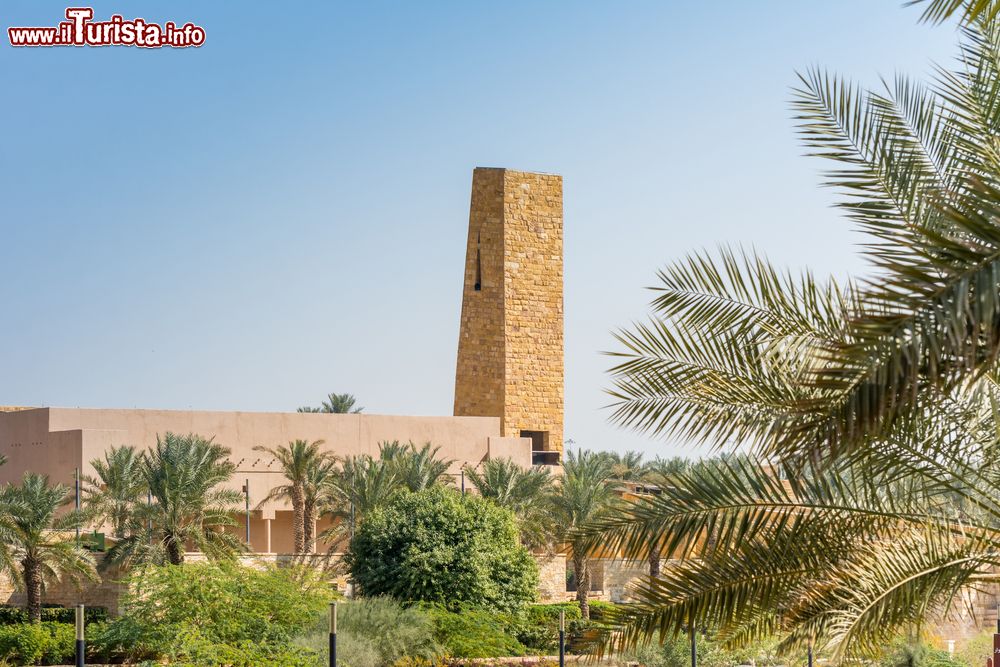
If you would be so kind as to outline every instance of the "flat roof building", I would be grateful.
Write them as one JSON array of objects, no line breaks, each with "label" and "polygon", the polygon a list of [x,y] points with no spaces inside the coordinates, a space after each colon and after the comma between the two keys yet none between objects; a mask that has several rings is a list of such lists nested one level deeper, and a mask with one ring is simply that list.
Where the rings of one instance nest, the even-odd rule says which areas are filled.
[{"label": "flat roof building", "polygon": [[52,481],[72,485],[77,474],[94,475],[90,462],[114,446],[154,447],[158,435],[196,433],[229,448],[237,472],[228,484],[239,491],[246,483],[251,501],[250,546],[255,553],[289,553],[293,548],[291,509],[285,502],[260,503],[275,486],[285,483],[275,461],[252,448],[261,445],[273,448],[297,439],[324,440],[324,449],[338,456],[378,453],[379,442],[394,441],[434,444],[443,458],[454,460],[450,472],[457,476],[465,464],[474,466],[489,458],[510,458],[522,465],[558,463],[563,447],[563,346],[562,181],[560,176],[477,168],[473,176],[456,378],[454,416],[428,417],[357,414],[183,411],[134,409],[0,408],[0,451],[8,460],[0,469],[0,482],[17,482],[26,471],[48,474]]}]

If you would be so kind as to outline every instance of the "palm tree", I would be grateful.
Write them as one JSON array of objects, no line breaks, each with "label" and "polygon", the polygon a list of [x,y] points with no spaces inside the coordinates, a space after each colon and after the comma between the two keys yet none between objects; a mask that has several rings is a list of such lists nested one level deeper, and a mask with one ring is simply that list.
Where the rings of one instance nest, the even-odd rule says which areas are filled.
[{"label": "palm tree", "polygon": [[478,467],[466,466],[465,471],[466,478],[482,497],[491,500],[500,506],[512,511],[518,520],[522,543],[529,548],[537,549],[551,545],[553,534],[553,527],[550,514],[554,480],[547,466],[536,466],[525,468],[508,459],[488,459]]},{"label": "palm tree", "polygon": [[614,452],[602,452],[608,459],[612,469],[612,476],[621,481],[639,482],[643,480],[647,474],[647,470],[646,466],[643,462],[643,453],[634,451],[628,451],[624,453]]},{"label": "palm tree", "polygon": [[552,499],[553,521],[560,529],[573,563],[577,588],[576,595],[583,618],[589,619],[590,559],[593,544],[586,541],[576,531],[598,520],[615,505],[617,494],[612,484],[613,474],[609,459],[602,454],[586,451],[575,452],[571,450],[566,454],[563,464],[563,473]]},{"label": "palm tree", "polygon": [[84,505],[88,519],[101,525],[110,523],[113,537],[121,539],[136,528],[136,516],[144,498],[147,486],[143,472],[143,455],[130,446],[111,447],[101,459],[92,460],[91,465],[97,476],[81,476],[84,485],[82,490]]},{"label": "palm tree", "polygon": [[143,475],[153,503],[141,506],[138,519],[147,527],[144,531],[126,537],[109,551],[109,561],[128,567],[138,564],[182,564],[188,546],[212,558],[227,557],[245,548],[241,541],[225,529],[238,525],[233,516],[234,507],[242,497],[238,491],[220,487],[232,477],[236,467],[228,458],[230,450],[210,440],[194,434],[183,436],[168,432],[162,437],[158,436],[156,445],[143,460]]},{"label": "palm tree", "polygon": [[93,557],[76,542],[70,530],[80,526],[81,516],[76,511],[57,515],[70,500],[69,488],[64,485],[50,485],[47,476],[26,472],[20,485],[7,484],[0,488],[0,554],[5,568],[20,588],[25,589],[28,615],[33,623],[40,623],[42,598],[46,582],[62,578],[77,582],[84,578],[97,580]]},{"label": "palm tree", "polygon": [[440,447],[434,447],[430,442],[418,449],[412,441],[405,445],[397,441],[379,443],[380,459],[388,462],[394,468],[397,480],[412,493],[438,485],[451,485],[454,481],[447,473],[454,460],[437,458]]},{"label": "palm tree", "polygon": [[303,551],[307,553],[312,553],[314,549],[316,540],[316,521],[323,511],[323,506],[330,502],[332,490],[336,482],[338,472],[336,459],[329,457],[325,457],[308,468],[303,487],[304,492],[303,503],[303,513],[305,533],[305,543]]},{"label": "palm tree", "polygon": [[381,507],[390,499],[405,488],[399,480],[396,466],[389,460],[376,459],[366,454],[346,458],[340,461],[340,470],[327,488],[327,495],[323,504],[323,515],[333,518],[333,525],[321,534],[321,540],[336,546],[346,539],[352,539],[358,524],[371,512]]},{"label": "palm tree", "polygon": [[328,395],[326,402],[324,400],[319,407],[301,407],[296,410],[301,413],[332,413],[343,414],[350,413],[354,414],[363,412],[363,407],[354,407],[356,403],[356,398],[351,394],[347,393],[341,394],[332,393]]},{"label": "palm tree", "polygon": [[977,21],[991,21],[995,19],[1000,11],[1000,4],[995,0],[911,0],[908,4],[921,4],[925,5],[922,18],[927,21],[940,22],[954,15],[958,15],[961,20],[967,23]]},{"label": "palm tree", "polygon": [[328,455],[321,451],[322,440],[310,442],[298,439],[276,448],[257,446],[254,450],[270,455],[276,460],[289,484],[274,487],[262,503],[280,499],[289,499],[292,505],[293,515],[294,549],[296,553],[304,553],[306,548],[306,487],[311,471],[325,461]]},{"label": "palm tree", "polygon": [[735,441],[754,453],[695,465],[674,476],[659,495],[592,524],[590,539],[636,557],[657,537],[668,536],[663,548],[685,558],[636,590],[639,602],[626,612],[618,645],[631,645],[656,632],[710,624],[732,643],[778,631],[787,649],[813,642],[829,644],[838,658],[862,657],[895,633],[949,607],[961,589],[997,581],[1000,558],[1000,508],[993,492],[1000,480],[997,356],[1000,351],[1000,300],[996,296],[1000,263],[1000,157],[995,149],[996,100],[1000,98],[1000,31],[992,20],[968,27],[958,70],[943,73],[932,90],[898,77],[881,92],[867,92],[819,71],[805,75],[794,105],[809,149],[839,163],[828,182],[849,194],[842,206],[874,239],[865,252],[878,271],[874,279],[844,286],[779,271],[757,253],[697,254],[662,271],[652,320],[620,333],[619,363],[614,368],[615,421],[644,432],[723,447]]}]

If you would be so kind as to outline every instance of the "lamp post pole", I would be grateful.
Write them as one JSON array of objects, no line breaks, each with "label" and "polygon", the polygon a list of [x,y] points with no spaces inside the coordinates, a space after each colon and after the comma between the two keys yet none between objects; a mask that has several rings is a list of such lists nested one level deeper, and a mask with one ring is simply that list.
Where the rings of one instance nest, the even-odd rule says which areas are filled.
[{"label": "lamp post pole", "polygon": [[83,604],[78,604],[76,607],[75,628],[76,632],[75,651],[76,661],[76,667],[85,667],[85,629],[84,612],[85,608]]},{"label": "lamp post pole", "polygon": [[[80,486],[80,468],[75,468],[75,508],[78,516],[81,509]],[[78,548],[80,544],[80,527],[79,516],[75,519],[76,527],[76,542]]]},{"label": "lamp post pole", "polygon": [[330,602],[330,609],[329,648],[329,663],[330,667],[337,667],[337,662],[336,648],[337,640],[337,602]]},{"label": "lamp post pole", "polygon": [[559,667],[565,667],[565,612],[560,609],[559,616]]},{"label": "lamp post pole", "polygon": [[692,623],[689,630],[690,634],[690,647],[691,667],[697,667],[697,646],[696,631],[693,623]]},{"label": "lamp post pole", "polygon": [[246,528],[245,531],[245,540],[248,546],[250,545],[250,506],[249,483],[249,479],[246,478],[244,487],[245,495]]}]

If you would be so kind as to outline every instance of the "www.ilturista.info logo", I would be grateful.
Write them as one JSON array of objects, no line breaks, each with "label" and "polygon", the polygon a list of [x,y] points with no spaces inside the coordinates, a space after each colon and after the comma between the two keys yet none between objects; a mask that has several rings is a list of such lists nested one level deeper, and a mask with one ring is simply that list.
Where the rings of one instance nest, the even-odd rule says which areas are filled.
[{"label": "www.ilturista.info logo", "polygon": [[90,46],[134,46],[146,48],[170,47],[174,48],[199,47],[205,42],[206,34],[204,28],[189,22],[179,27],[173,22],[167,22],[163,25],[148,22],[141,18],[126,20],[120,15],[112,15],[109,21],[96,22],[92,21],[94,13],[91,7],[73,7],[65,9],[66,20],[53,27],[8,27],[8,34],[11,45],[17,47]]}]

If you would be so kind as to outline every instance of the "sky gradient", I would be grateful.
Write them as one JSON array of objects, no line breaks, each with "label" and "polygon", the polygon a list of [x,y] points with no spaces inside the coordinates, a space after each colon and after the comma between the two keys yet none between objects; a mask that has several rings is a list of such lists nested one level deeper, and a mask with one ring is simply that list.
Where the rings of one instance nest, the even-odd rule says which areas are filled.
[{"label": "sky gradient", "polygon": [[0,107],[0,404],[280,411],[318,402],[327,392],[353,392],[369,413],[451,415],[471,174],[476,165],[562,173],[565,213],[566,435],[580,446],[667,455],[693,452],[681,442],[657,442],[607,424],[607,370],[613,330],[645,316],[656,269],[692,250],[727,242],[756,247],[782,266],[838,275],[863,272],[851,224],[830,207],[834,194],[819,187],[822,164],[801,155],[788,105],[797,70],[819,65],[873,85],[899,71],[921,76],[954,58],[955,29],[917,24],[918,11],[895,0],[724,2],[303,2],[278,12],[274,3],[93,2],[97,20],[118,13],[159,23],[191,21],[206,28],[207,42],[199,49],[74,48],[12,49],[6,41],[7,26],[57,25],[67,5],[46,1],[5,1],[1,6],[0,82],[4,102]]}]

